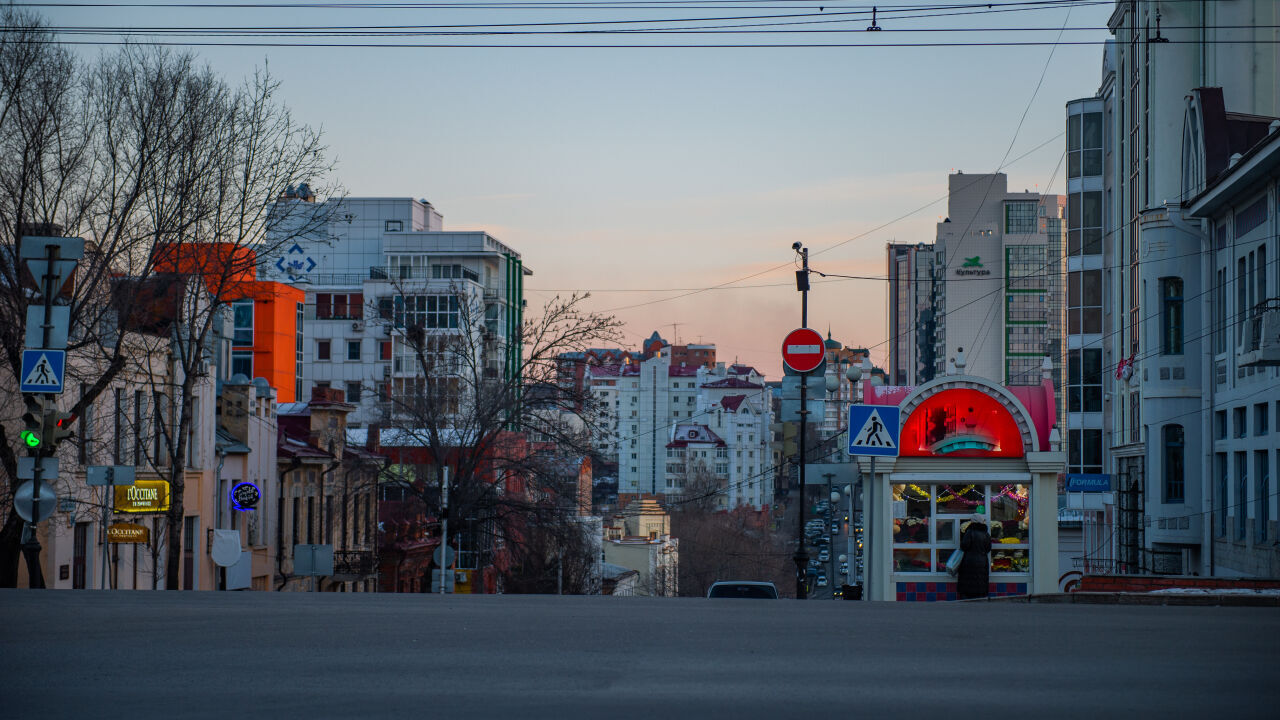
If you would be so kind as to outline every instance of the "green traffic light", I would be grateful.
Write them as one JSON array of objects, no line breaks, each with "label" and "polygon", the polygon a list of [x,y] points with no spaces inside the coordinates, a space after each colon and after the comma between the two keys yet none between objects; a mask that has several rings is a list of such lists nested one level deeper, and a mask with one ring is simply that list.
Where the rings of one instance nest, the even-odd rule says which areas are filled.
[{"label": "green traffic light", "polygon": [[27,446],[32,448],[37,447],[41,444],[41,438],[33,432],[29,430],[24,430],[20,433],[20,437]]}]

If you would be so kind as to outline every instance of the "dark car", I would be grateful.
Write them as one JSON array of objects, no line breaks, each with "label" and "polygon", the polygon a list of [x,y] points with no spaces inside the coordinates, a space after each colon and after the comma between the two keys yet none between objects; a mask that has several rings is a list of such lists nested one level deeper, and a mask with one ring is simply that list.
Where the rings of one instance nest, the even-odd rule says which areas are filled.
[{"label": "dark car", "polygon": [[751,581],[720,581],[713,584],[707,594],[707,598],[735,598],[758,599],[778,599],[778,593],[775,585],[771,582]]}]

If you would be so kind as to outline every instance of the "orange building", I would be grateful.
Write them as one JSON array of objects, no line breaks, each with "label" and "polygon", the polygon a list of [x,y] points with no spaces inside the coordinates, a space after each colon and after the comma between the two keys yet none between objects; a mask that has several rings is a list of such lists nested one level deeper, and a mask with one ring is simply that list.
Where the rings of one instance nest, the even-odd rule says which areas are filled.
[{"label": "orange building", "polygon": [[301,395],[302,331],[305,292],[285,283],[256,279],[256,253],[251,249],[228,243],[187,243],[161,246],[155,253],[156,272],[198,275],[203,278],[211,294],[230,304],[233,318],[231,366],[227,375],[242,374],[249,378],[262,377],[276,390],[278,403],[296,402]]}]

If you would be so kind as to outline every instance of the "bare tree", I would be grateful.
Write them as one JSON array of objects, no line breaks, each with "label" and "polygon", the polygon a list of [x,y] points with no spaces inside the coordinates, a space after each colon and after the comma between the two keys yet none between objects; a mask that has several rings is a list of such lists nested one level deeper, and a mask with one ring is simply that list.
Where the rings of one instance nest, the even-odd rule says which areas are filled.
[{"label": "bare tree", "polygon": [[[177,588],[185,461],[192,422],[192,399],[216,344],[227,304],[241,296],[260,259],[297,236],[317,237],[327,223],[330,203],[276,202],[286,188],[321,181],[331,169],[318,133],[297,123],[277,99],[278,86],[264,70],[234,88],[188,55],[130,47],[82,66],[58,46],[38,19],[8,7],[3,11],[7,30],[0,38],[0,248],[0,374],[17,379],[28,298],[17,252],[24,235],[84,236],[87,248],[73,288],[63,302],[71,306],[72,338],[67,351],[80,358],[81,378],[69,374],[69,385],[84,388],[70,410],[81,416],[137,357],[126,342],[131,322],[156,310],[138,306],[139,297],[120,292],[120,280],[180,284],[175,304],[162,310],[173,315],[172,331],[149,349],[167,358],[163,372],[153,370],[150,395],[167,397],[172,415],[160,423],[167,460],[150,459],[168,475],[172,497],[167,526],[166,585]],[[20,523],[8,498],[1,498],[5,521],[0,534],[0,587],[16,584]],[[0,449],[9,492],[16,486],[16,454],[6,443]],[[153,293],[145,302],[154,303],[166,293]]]},{"label": "bare tree", "polygon": [[698,502],[699,494],[688,496],[690,502],[673,504],[670,509],[672,534],[680,542],[679,588],[682,595],[700,597],[705,595],[711,584],[719,580],[760,580],[773,582],[781,593],[793,585],[794,567],[789,539],[783,534],[772,531],[756,512],[744,507],[728,511],[714,511]]},{"label": "bare tree", "polygon": [[[423,447],[429,461],[428,476],[408,488],[431,512],[447,515],[452,528],[467,520],[482,530],[489,547],[501,547],[512,561],[506,582],[512,587],[547,592],[547,564],[554,560],[561,568],[582,558],[581,526],[577,523],[578,471],[584,458],[591,457],[593,425],[600,417],[594,399],[583,389],[560,381],[558,355],[617,340],[619,321],[584,311],[585,296],[557,297],[545,305],[540,316],[518,327],[514,338],[495,332],[481,297],[458,286],[449,294],[445,313],[421,323],[397,301],[382,313],[411,355],[417,377],[400,380],[384,393],[386,426],[398,437],[394,444]],[[448,508],[440,508],[446,465],[448,469]],[[409,297],[409,289],[397,288],[402,297]]]}]

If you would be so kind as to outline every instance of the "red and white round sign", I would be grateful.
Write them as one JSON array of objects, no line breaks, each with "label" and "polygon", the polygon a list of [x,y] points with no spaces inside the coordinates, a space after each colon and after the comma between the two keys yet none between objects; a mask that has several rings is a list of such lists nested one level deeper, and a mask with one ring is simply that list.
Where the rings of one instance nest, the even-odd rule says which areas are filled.
[{"label": "red and white round sign", "polygon": [[798,373],[807,373],[813,371],[822,364],[825,353],[825,347],[822,337],[817,331],[807,328],[796,328],[785,337],[782,347],[783,360],[787,367]]}]

